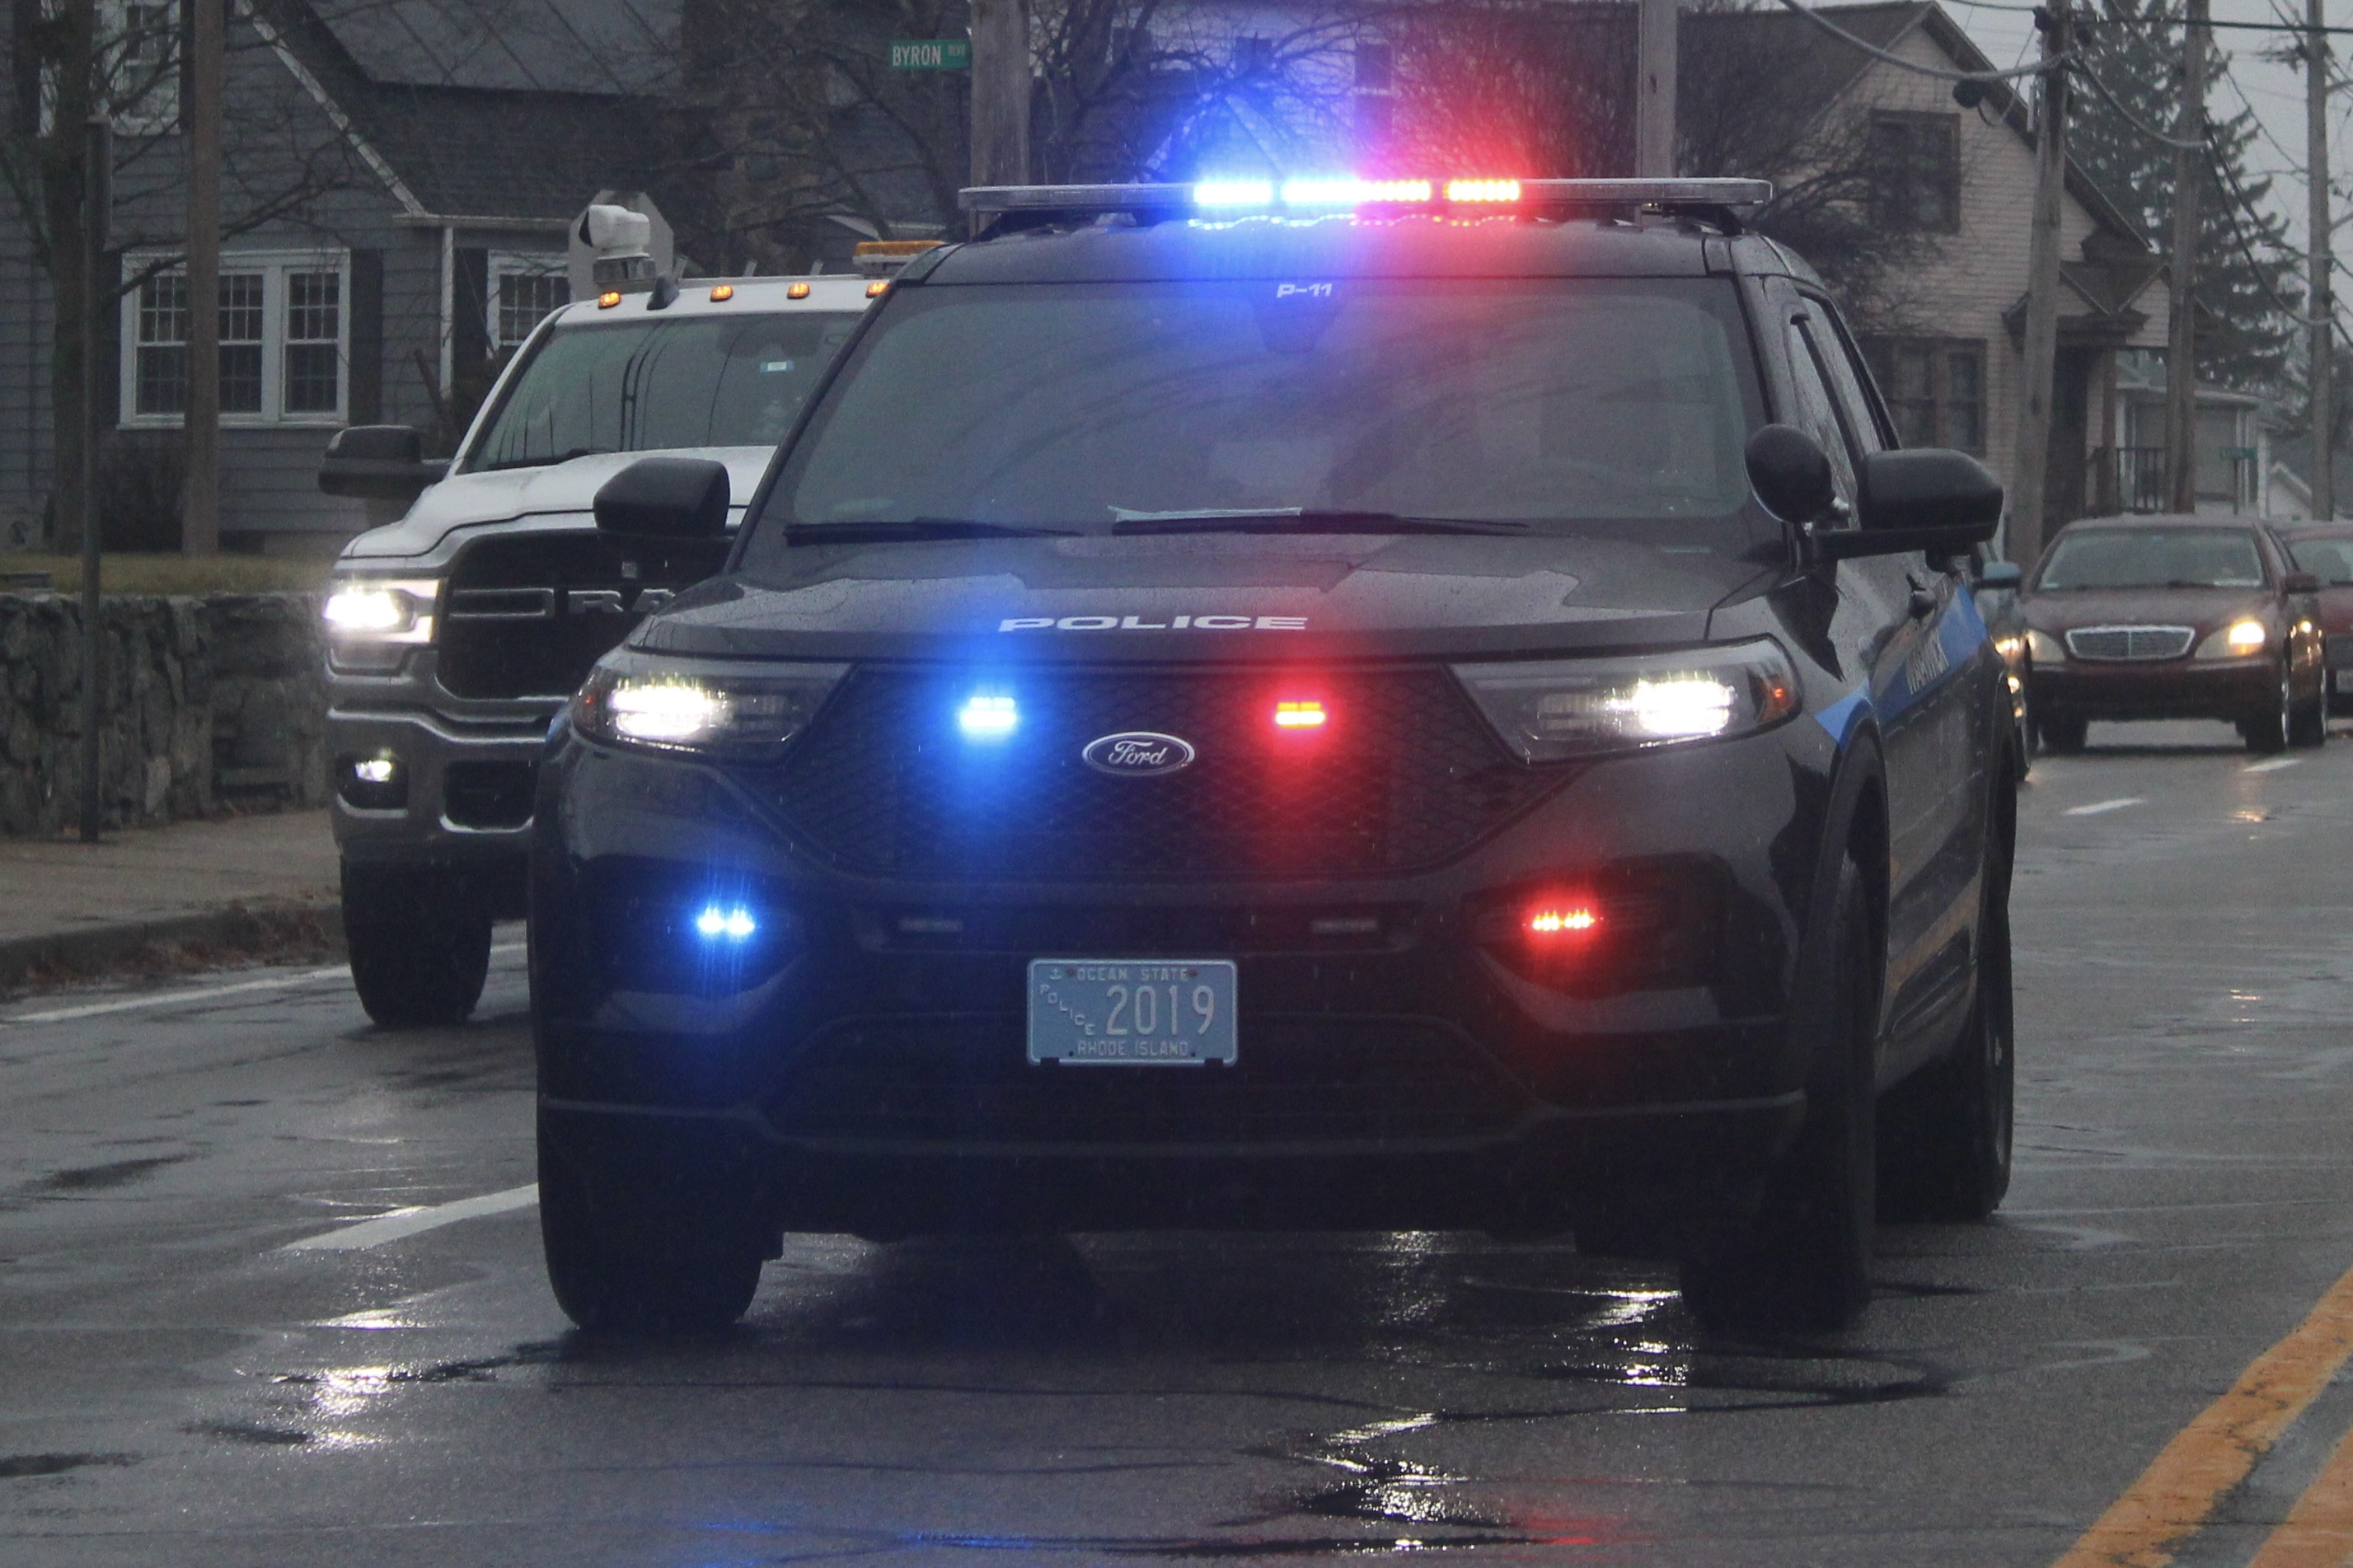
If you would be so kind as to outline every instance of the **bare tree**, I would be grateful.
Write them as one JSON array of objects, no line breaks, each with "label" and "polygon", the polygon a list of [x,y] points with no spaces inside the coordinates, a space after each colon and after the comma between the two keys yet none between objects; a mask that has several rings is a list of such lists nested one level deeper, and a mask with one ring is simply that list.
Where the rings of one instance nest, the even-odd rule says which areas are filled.
[{"label": "bare tree", "polygon": [[[968,88],[963,72],[893,70],[888,54],[892,40],[962,38],[969,7],[954,0],[693,0],[686,16],[687,100],[699,115],[695,166],[704,174],[705,209],[692,219],[697,245],[730,271],[745,261],[797,269],[824,248],[823,229],[839,219],[884,237],[945,234],[961,221],[955,195],[967,181]],[[1344,99],[1345,51],[1362,24],[1356,5],[1330,4],[1253,15],[1261,34],[1238,36],[1233,16],[1165,6],[1160,0],[1039,0],[1034,14],[1032,177],[1054,182],[1187,177],[1207,159],[1233,156],[1278,171],[1330,142]]]},{"label": "bare tree", "polygon": [[[52,308],[49,389],[53,432],[53,499],[60,520],[82,516],[80,410],[86,378],[100,372],[83,362],[83,327],[90,310],[108,310],[155,274],[181,264],[171,249],[184,243],[181,146],[177,125],[181,54],[176,5],[110,4],[96,0],[13,0],[6,44],[10,110],[0,132],[0,180],[49,287]],[[361,181],[364,174],[343,136],[322,136],[315,110],[290,74],[273,70],[239,93],[228,128],[222,183],[225,239],[283,220],[305,221],[322,195]],[[109,258],[95,298],[82,264],[88,231],[84,124],[93,115],[108,115],[117,127]],[[232,31],[232,57],[267,47],[257,37]],[[118,259],[129,252],[163,253],[126,274]]]}]

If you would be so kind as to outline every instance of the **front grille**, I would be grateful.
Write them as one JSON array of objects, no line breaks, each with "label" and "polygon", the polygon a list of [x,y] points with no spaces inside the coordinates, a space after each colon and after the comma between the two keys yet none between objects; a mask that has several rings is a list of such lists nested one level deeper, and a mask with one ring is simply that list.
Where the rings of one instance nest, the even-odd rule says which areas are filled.
[{"label": "front grille", "polygon": [[453,564],[439,645],[438,679],[451,694],[474,700],[568,695],[578,688],[596,660],[615,647],[652,605],[645,601],[649,590],[660,600],[719,570],[729,544],[724,540],[681,542],[620,541],[609,535],[586,532],[508,534],[483,539],[465,547]]},{"label": "front grille", "polygon": [[[1443,669],[1355,672],[1314,683],[1331,719],[1314,737],[1287,736],[1271,723],[1282,684],[1264,676],[1168,669],[1050,672],[1018,685],[1019,727],[1005,741],[977,744],[958,734],[955,714],[975,688],[971,679],[873,669],[855,671],[786,761],[776,784],[783,810],[817,846],[850,868],[899,876],[1055,879],[1264,877],[1404,871],[1452,858],[1567,781],[1561,769],[1530,769],[1507,751]],[[1105,775],[1081,759],[1091,742],[1126,731],[1181,736],[1198,752],[1192,765],[1155,777]]]},{"label": "front grille", "polygon": [[1276,1142],[1385,1142],[1495,1136],[1514,1126],[1528,1101],[1477,1049],[1441,1026],[1412,1018],[1246,1018],[1234,1065],[1134,1070],[1028,1064],[1018,1016],[960,1015],[851,1021],[814,1040],[764,1109],[785,1136],[1102,1144]]},{"label": "front grille", "polygon": [[2088,660],[2162,660],[2180,658],[2189,651],[2194,634],[2193,628],[2180,626],[2135,626],[2079,628],[2066,633],[2067,647],[2072,657]]}]

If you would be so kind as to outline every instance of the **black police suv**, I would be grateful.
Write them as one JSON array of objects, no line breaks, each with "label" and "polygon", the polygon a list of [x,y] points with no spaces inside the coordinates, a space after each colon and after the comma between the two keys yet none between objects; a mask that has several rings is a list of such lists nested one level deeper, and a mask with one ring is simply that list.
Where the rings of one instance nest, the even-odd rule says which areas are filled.
[{"label": "black police suv", "polygon": [[[1863,1309],[1875,1212],[1982,1216],[2008,1184],[2012,1068],[2007,902],[2017,769],[2004,677],[1961,570],[2000,511],[2000,486],[1964,454],[1897,449],[1887,415],[1816,275],[1737,216],[1768,190],[1749,181],[1026,187],[966,193],[992,227],[916,260],[860,326],[763,478],[722,575],[683,594],[600,663],[549,739],[533,827],[531,969],[540,1073],[541,1215],[555,1294],[584,1326],[694,1328],[739,1316],[786,1231],[1278,1226],[1572,1230],[1583,1249],[1682,1259],[1686,1299],[1706,1321],[1836,1326]],[[626,468],[596,498],[598,526],[625,540],[719,536],[731,501],[723,468],[671,457]]]}]

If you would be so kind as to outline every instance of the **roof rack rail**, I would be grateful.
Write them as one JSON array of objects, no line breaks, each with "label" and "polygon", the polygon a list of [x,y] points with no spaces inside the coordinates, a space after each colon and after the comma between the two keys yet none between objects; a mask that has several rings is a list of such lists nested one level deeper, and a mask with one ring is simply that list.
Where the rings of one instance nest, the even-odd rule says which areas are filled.
[{"label": "roof rack rail", "polygon": [[1380,179],[1219,180],[1193,183],[965,187],[958,194],[961,209],[979,214],[1211,212],[1241,216],[1251,212],[1327,213],[1365,206],[1493,211],[1514,208],[1615,206],[1739,210],[1769,203],[1774,188],[1768,181],[1739,178],[1631,179],[1480,179],[1448,180]]}]

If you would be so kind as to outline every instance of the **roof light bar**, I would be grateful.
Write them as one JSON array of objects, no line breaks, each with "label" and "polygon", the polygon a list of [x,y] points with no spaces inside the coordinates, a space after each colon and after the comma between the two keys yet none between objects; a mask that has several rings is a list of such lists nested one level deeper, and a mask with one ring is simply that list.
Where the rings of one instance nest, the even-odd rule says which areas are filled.
[{"label": "roof light bar", "polygon": [[1728,178],[1661,179],[1529,179],[1372,180],[1337,177],[1285,180],[1229,179],[1184,184],[999,186],[967,188],[959,193],[959,205],[967,212],[1003,214],[1025,212],[1087,213],[1345,209],[1351,206],[1461,205],[1590,207],[1662,206],[1751,208],[1770,201],[1774,186],[1767,181]]}]

